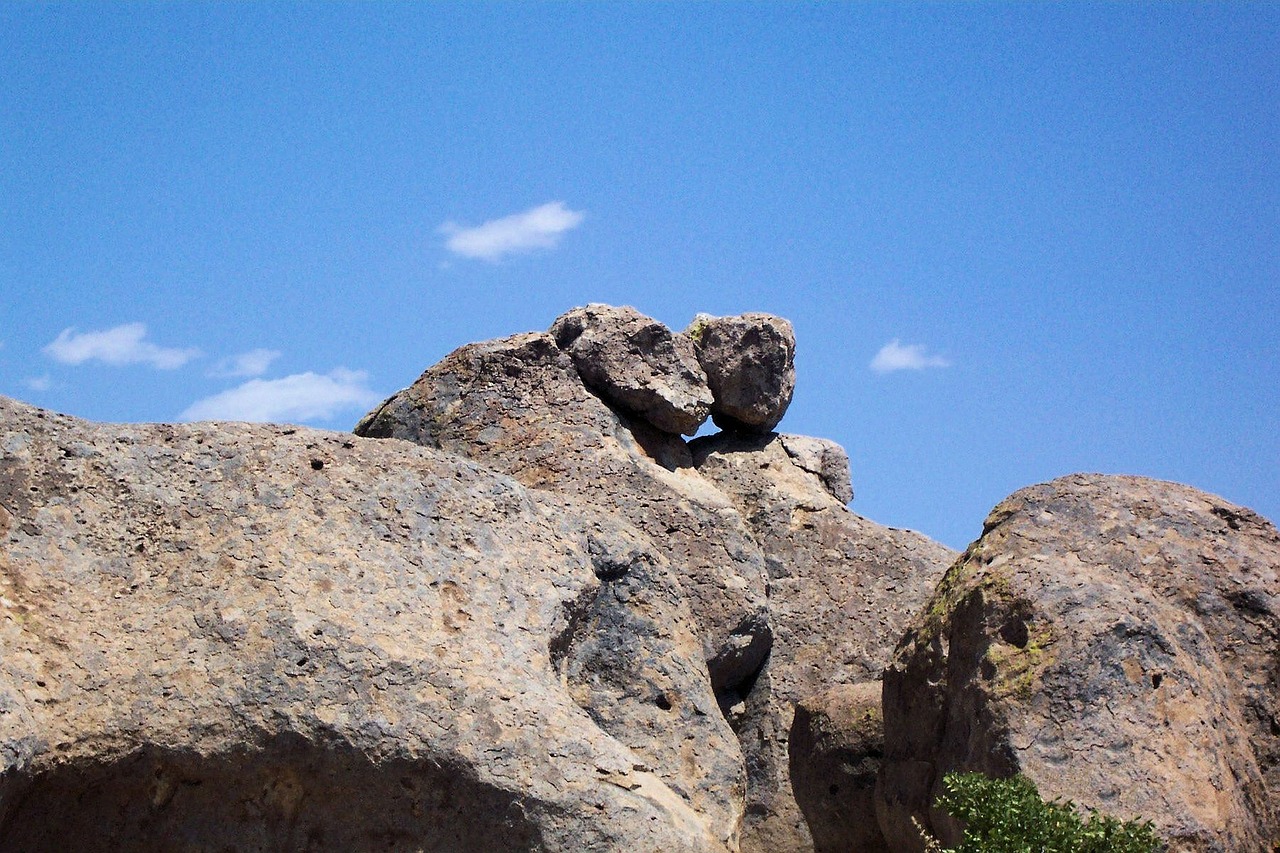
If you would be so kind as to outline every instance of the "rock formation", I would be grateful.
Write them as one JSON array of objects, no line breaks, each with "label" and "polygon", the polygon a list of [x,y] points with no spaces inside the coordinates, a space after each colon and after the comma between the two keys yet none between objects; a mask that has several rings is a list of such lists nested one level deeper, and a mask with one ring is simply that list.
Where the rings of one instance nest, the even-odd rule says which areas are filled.
[{"label": "rock formation", "polygon": [[[748,787],[742,849],[778,852],[811,849],[810,833],[790,791],[787,748],[793,703],[834,684],[877,679],[909,618],[956,554],[916,534],[889,530],[854,516],[844,505],[852,496],[847,457],[837,445],[816,439],[737,431],[686,443],[603,390],[625,385],[643,362],[647,387],[666,388],[685,369],[680,361],[636,351],[637,341],[656,341],[665,353],[669,336],[633,310],[593,306],[568,313],[556,321],[548,335],[528,334],[461,348],[376,409],[355,430],[362,435],[401,438],[466,455],[535,487],[568,495],[625,519],[660,543],[686,590],[701,631],[712,685],[746,752]],[[759,424],[777,421],[791,399],[794,341],[787,321],[753,313],[742,318],[700,318],[692,327],[703,369],[734,394],[771,385],[766,417],[743,415]],[[579,327],[602,329],[591,346],[580,346]],[[620,334],[618,328],[649,330],[642,334]],[[739,340],[740,350],[727,349],[726,340]]]},{"label": "rock formation", "polygon": [[1273,525],[1248,510],[1184,486],[1132,477],[1076,475],[1020,491],[992,510],[982,536],[948,572],[933,599],[908,631],[884,680],[885,758],[878,798],[882,826],[893,850],[922,850],[912,817],[932,826],[945,840],[956,840],[958,828],[929,808],[948,769],[977,770],[992,775],[1027,774],[1047,797],[1061,797],[1123,817],[1150,818],[1174,851],[1263,851],[1280,841],[1276,793],[1280,774],[1280,536]]},{"label": "rock formation", "polygon": [[742,758],[710,688],[694,623],[668,561],[634,528],[555,494],[531,490],[463,458],[411,445],[301,429],[232,424],[115,426],[89,424],[0,399],[0,758],[0,837],[10,850],[194,849],[349,850],[734,850],[742,807]]},{"label": "rock formation", "polygon": [[[878,680],[889,660],[894,643],[956,555],[950,550],[914,532],[889,529],[860,518],[845,507],[842,498],[849,493],[847,460],[840,478],[827,466],[808,465],[810,458],[845,457],[841,449],[810,439],[723,433],[690,442],[697,469],[735,501],[763,553],[769,576],[769,616],[774,642],[770,657],[750,689],[727,710],[742,743],[748,770],[748,803],[743,832],[744,844],[761,851],[795,851],[813,849],[808,827],[791,791],[789,740],[795,704],[830,687]],[[797,457],[795,447],[813,450]]]},{"label": "rock formation", "polygon": [[875,802],[875,787],[883,753],[884,739],[880,681],[849,685],[841,684],[797,702],[790,738],[791,780],[795,797],[812,831],[815,853],[890,853],[878,823]]},{"label": "rock formation", "polygon": [[[922,846],[913,818],[954,842],[957,828],[929,808],[947,769],[1028,773],[1045,792],[1121,814],[1154,818],[1174,850],[1257,852],[1280,837],[1271,794],[1280,782],[1280,629],[1277,618],[1280,535],[1256,514],[1187,488],[1131,478],[1076,476],[1019,492],[994,510],[982,538],[961,556],[917,534],[876,525],[852,513],[848,457],[835,443],[773,432],[793,395],[795,341],[787,321],[761,314],[698,319],[680,334],[633,310],[594,305],[565,313],[546,331],[462,346],[365,417],[352,435],[262,424],[99,425],[0,399],[0,849],[566,851],[912,851]],[[687,441],[710,414],[725,431]]]}]

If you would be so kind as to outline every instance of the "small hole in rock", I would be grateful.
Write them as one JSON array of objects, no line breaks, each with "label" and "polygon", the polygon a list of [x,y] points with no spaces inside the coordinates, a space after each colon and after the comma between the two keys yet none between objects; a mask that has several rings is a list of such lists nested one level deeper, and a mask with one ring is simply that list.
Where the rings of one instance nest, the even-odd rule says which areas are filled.
[{"label": "small hole in rock", "polygon": [[671,702],[665,694],[660,694],[655,701],[657,706],[658,707],[663,710],[671,710],[673,706]]},{"label": "small hole in rock", "polygon": [[324,461],[320,459],[312,459],[310,464],[313,470],[319,470],[323,469],[324,465]]},{"label": "small hole in rock", "polygon": [[1029,641],[1029,633],[1025,620],[1018,616],[1014,616],[1000,628],[999,636],[1007,643],[1021,649],[1026,647]]},{"label": "small hole in rock", "polygon": [[1163,675],[1159,673],[1156,673],[1151,676],[1151,681],[1153,689],[1160,687],[1163,679]]}]

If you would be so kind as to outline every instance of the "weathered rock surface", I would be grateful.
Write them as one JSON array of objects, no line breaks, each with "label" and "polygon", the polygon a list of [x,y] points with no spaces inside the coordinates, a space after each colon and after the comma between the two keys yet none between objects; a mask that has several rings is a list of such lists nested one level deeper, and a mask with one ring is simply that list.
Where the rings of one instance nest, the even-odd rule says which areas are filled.
[{"label": "weathered rock surface", "polygon": [[982,536],[946,575],[932,601],[906,634],[884,683],[885,756],[878,796],[882,827],[893,850],[922,849],[910,818],[916,817],[949,842],[958,834],[945,816],[928,810],[944,773],[954,769],[1027,774],[1047,797],[1063,797],[1119,816],[1151,818],[1173,851],[1263,851],[1280,841],[1276,799],[1280,774],[1280,538],[1274,526],[1250,511],[1188,487],[1133,477],[1076,475],[1020,491],[992,510]]},{"label": "weathered rock surface", "polygon": [[742,743],[748,771],[748,806],[743,829],[743,850],[794,851],[813,849],[809,829],[793,795],[789,771],[789,738],[796,704],[833,686],[876,681],[891,658],[897,640],[957,554],[919,534],[876,525],[849,511],[830,486],[848,481],[847,462],[839,475],[827,466],[805,466],[788,450],[807,441],[787,436],[747,436],[723,433],[693,440],[690,445],[698,471],[734,500],[763,552],[769,575],[769,615],[774,641],[768,661],[739,704],[728,707],[729,717]]},{"label": "weathered rock surface", "polygon": [[614,410],[586,389],[570,359],[547,334],[530,333],[462,347],[422,374],[414,384],[390,398],[355,427],[357,435],[400,438],[466,456],[512,476],[528,486],[574,496],[586,504],[629,521],[652,537],[677,571],[699,625],[712,680],[717,690],[727,690],[757,672],[770,646],[764,559],[733,503],[695,471],[685,441]]},{"label": "weathered rock surface", "polygon": [[890,853],[878,824],[875,802],[875,788],[883,751],[884,739],[880,681],[850,685],[839,685],[798,702],[790,736],[791,779],[794,795],[811,830],[816,853]]},{"label": "weathered rock surface", "polygon": [[[790,325],[766,315],[698,319],[687,339],[630,310],[591,306],[562,316],[551,330],[461,347],[368,415],[351,436],[274,425],[93,425],[0,399],[0,848],[42,851],[116,849],[764,851],[920,850],[914,816],[953,843],[957,829],[928,807],[948,769],[1028,773],[1046,795],[1155,820],[1175,851],[1255,852],[1280,840],[1274,793],[1280,782],[1280,534],[1257,515],[1186,487],[1134,478],[1079,475],[1021,491],[993,510],[983,535],[962,557],[918,534],[879,526],[852,513],[847,454],[829,441],[771,433],[794,387]],[[678,434],[714,391],[722,433],[685,442]],[[709,390],[689,366],[694,338]]]},{"label": "weathered rock surface", "polygon": [[794,356],[796,344],[791,324],[783,318],[761,313],[748,313],[736,316],[721,317],[699,314],[686,332],[693,341],[714,399],[711,409],[713,419],[722,429],[744,432],[769,433],[780,422],[791,401],[795,386]]},{"label": "weathered rock surface", "polygon": [[799,437],[720,435],[686,443],[586,391],[580,370],[549,335],[527,334],[460,348],[367,416],[355,429],[360,435],[402,438],[468,456],[515,477],[528,486],[560,492],[627,520],[659,543],[683,585],[700,628],[712,684],[744,747],[749,784],[743,850],[795,851],[812,847],[804,820],[790,793],[787,746],[794,702],[831,685],[876,680],[913,610],[920,606],[955,553],[915,534],[888,530],[852,515],[843,505],[851,495],[846,454],[833,443]]},{"label": "weathered rock surface", "polygon": [[234,424],[94,425],[0,399],[0,832],[5,850],[128,850],[734,850],[742,806],[742,761],[734,736],[717,710],[684,592],[649,539],[628,525],[551,493],[530,490],[477,464],[427,448],[302,429]]},{"label": "weathered rock surface", "polygon": [[854,495],[850,477],[849,459],[845,450],[835,442],[813,437],[779,434],[778,440],[796,466],[816,476],[830,494],[843,504],[847,504],[853,500]]},{"label": "weathered rock surface", "polygon": [[569,354],[584,382],[613,405],[640,416],[657,428],[668,433],[693,435],[707,418],[712,404],[712,395],[690,339],[682,334],[674,334],[664,325],[632,308],[593,304],[568,311],[555,321],[549,331],[559,347]]}]

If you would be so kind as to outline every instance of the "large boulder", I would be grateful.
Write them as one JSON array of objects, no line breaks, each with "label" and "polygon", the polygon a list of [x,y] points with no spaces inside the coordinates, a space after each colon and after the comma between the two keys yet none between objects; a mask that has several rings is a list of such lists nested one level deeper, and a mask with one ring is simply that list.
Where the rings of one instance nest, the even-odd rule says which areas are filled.
[{"label": "large boulder", "polygon": [[783,318],[759,312],[727,317],[699,314],[685,333],[695,343],[697,357],[706,373],[707,381],[714,399],[711,410],[715,423],[725,430],[768,434],[780,422],[791,401],[795,386],[794,356],[796,344],[791,324]]},{"label": "large boulder", "polygon": [[947,574],[935,595],[907,632],[884,679],[885,755],[878,796],[881,824],[893,850],[922,850],[913,817],[952,844],[959,828],[930,807],[948,770],[974,770],[998,776],[1021,772],[1032,779],[1045,797],[1060,797],[1125,818],[1151,818],[1172,851],[1262,851],[1280,842],[1276,795],[1280,790],[1280,538],[1274,526],[1251,511],[1185,486],[1133,477],[1076,475],[1019,491],[994,509],[981,536]]},{"label": "large boulder", "polygon": [[573,309],[558,318],[549,330],[559,347],[568,353],[585,383],[612,404],[641,417],[660,430],[675,434],[695,434],[709,414],[713,398],[691,340],[632,308],[593,304]]},{"label": "large boulder", "polygon": [[735,850],[742,806],[743,764],[735,738],[718,711],[681,584],[642,532],[562,496],[530,489],[465,459],[412,444],[261,424],[94,425],[0,399],[0,821],[6,850],[205,849],[505,851],[509,850]]},{"label": "large boulder", "polygon": [[464,455],[514,477],[527,486],[572,496],[588,505],[626,520],[651,536],[677,571],[697,621],[713,683],[718,691],[732,690],[758,670],[770,647],[764,558],[732,501],[695,472],[685,441],[608,405],[585,386],[572,360],[549,334],[528,333],[460,347],[365,417],[354,430],[361,436],[398,438]]},{"label": "large boulder", "polygon": [[[774,640],[768,660],[740,697],[720,695],[742,744],[748,772],[748,801],[743,830],[744,851],[801,851],[813,848],[809,825],[792,792],[790,738],[796,705],[835,686],[877,681],[906,627],[957,553],[915,532],[887,528],[860,517],[843,505],[849,493],[847,456],[835,445],[789,436],[722,433],[690,442],[697,471],[732,499],[762,550],[769,575],[769,617]],[[814,837],[830,835],[820,827]]]}]

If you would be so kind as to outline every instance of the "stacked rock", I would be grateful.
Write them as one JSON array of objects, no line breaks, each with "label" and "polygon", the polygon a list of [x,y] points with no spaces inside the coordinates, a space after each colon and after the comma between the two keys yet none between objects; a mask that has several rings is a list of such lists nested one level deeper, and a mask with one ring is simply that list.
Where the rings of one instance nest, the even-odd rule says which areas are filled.
[{"label": "stacked rock", "polygon": [[554,322],[549,331],[561,349],[571,357],[584,383],[610,404],[640,416],[659,429],[669,433],[693,435],[710,414],[716,424],[727,431],[767,435],[778,425],[791,401],[795,385],[793,328],[785,319],[758,312],[720,318],[700,313],[686,331],[673,333],[661,323],[631,308],[593,304],[568,311]]}]

